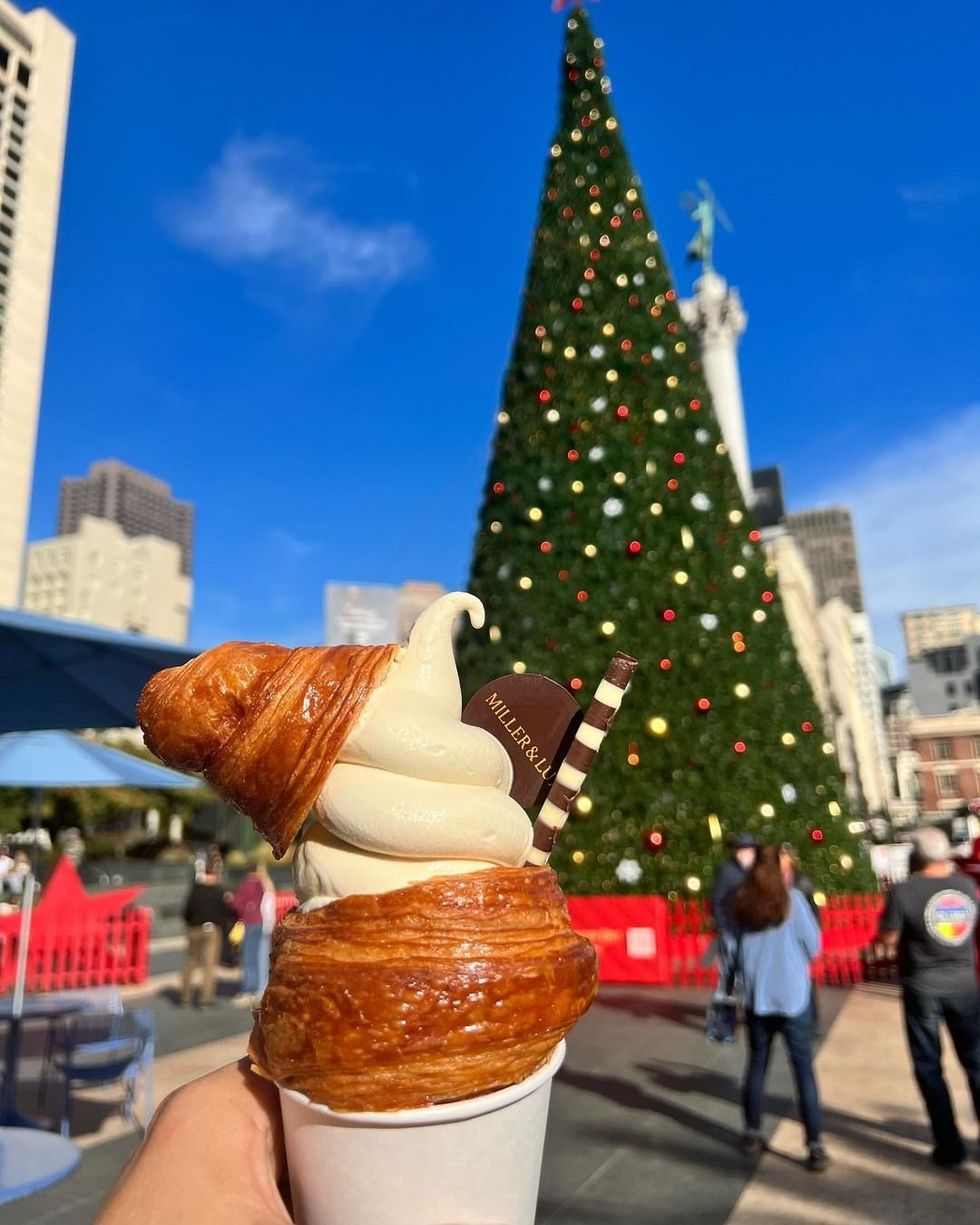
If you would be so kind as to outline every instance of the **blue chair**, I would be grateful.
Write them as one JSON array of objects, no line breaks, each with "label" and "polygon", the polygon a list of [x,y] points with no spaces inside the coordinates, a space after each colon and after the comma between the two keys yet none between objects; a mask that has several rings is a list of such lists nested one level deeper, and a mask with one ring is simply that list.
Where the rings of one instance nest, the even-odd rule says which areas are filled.
[{"label": "blue chair", "polygon": [[148,1009],[121,1012],[81,1013],[65,1018],[56,1032],[52,1061],[63,1079],[63,1095],[60,1131],[66,1137],[70,1135],[71,1090],[74,1085],[92,1087],[121,1083],[123,1090],[122,1110],[124,1118],[142,1134],[145,1126],[135,1114],[137,1084],[141,1074],[145,1083],[143,1119],[147,1122],[152,1114],[152,1070],[155,1035],[155,1016]]},{"label": "blue chair", "polygon": [[[115,986],[102,986],[48,993],[47,998],[56,1003],[62,1002],[67,1005],[66,1011],[122,1013],[124,1008],[121,990]],[[38,1083],[38,1106],[42,1105],[46,1099],[53,1058],[55,1038],[60,1018],[53,1018],[48,1026],[42,1060],[41,1071]]]}]

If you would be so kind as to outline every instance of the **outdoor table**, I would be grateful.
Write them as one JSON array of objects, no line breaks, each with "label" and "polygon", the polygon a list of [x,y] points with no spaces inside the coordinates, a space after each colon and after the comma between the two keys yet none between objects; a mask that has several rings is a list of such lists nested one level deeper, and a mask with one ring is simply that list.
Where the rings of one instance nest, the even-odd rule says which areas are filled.
[{"label": "outdoor table", "polygon": [[71,1141],[55,1134],[17,1127],[0,1127],[0,1204],[39,1192],[71,1174],[78,1164],[81,1156],[81,1147]]},{"label": "outdoor table", "polygon": [[84,1004],[79,1001],[54,995],[26,996],[23,1001],[23,1010],[20,1016],[13,1016],[13,1002],[11,998],[0,999],[0,1022],[6,1022],[8,1029],[5,1047],[5,1062],[3,1084],[0,1090],[0,1127],[44,1128],[46,1124],[20,1114],[16,1108],[17,1073],[20,1055],[21,1029],[24,1021],[40,1018],[55,1020],[83,1010]]}]

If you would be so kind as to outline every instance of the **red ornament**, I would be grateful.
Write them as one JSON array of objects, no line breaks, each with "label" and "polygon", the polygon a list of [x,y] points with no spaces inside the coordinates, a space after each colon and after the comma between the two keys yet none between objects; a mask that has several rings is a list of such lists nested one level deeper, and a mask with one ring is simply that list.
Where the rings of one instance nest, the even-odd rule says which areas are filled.
[{"label": "red ornament", "polygon": [[666,300],[671,302],[675,300],[677,295],[675,290],[671,289],[666,292],[665,296]]},{"label": "red ornament", "polygon": [[535,336],[538,338],[542,338],[546,336],[547,332],[546,328],[542,325],[538,325],[535,329]]},{"label": "red ornament", "polygon": [[579,452],[574,448],[567,451],[567,459],[571,462],[577,461],[580,457]]},{"label": "red ornament", "polygon": [[583,682],[580,677],[574,677],[569,680],[568,685],[569,688],[574,691],[578,691],[582,688]]},{"label": "red ornament", "polygon": [[696,705],[697,710],[701,712],[707,712],[711,707],[711,703],[709,699],[705,697],[702,697],[697,700]]},{"label": "red ornament", "polygon": [[594,280],[596,274],[594,268],[589,267],[584,270],[583,274],[584,280],[590,281]]},{"label": "red ornament", "polygon": [[761,598],[763,602],[767,603],[771,603],[774,598],[774,593],[768,590],[761,593]]},{"label": "red ornament", "polygon": [[660,670],[665,672],[671,670],[672,664],[669,658],[662,658],[659,662]]},{"label": "red ornament", "polygon": [[573,82],[577,81],[579,78],[579,74],[577,70],[571,69],[568,73],[568,79]]},{"label": "red ornament", "polygon": [[632,215],[633,219],[638,221],[643,218],[643,213],[642,208],[638,207],[633,210]]},{"label": "red ornament", "polygon": [[754,529],[748,533],[748,539],[753,542],[758,542],[761,538],[761,533],[758,529]]},{"label": "red ornament", "polygon": [[[634,294],[629,294],[628,302],[631,307],[635,307],[639,305],[639,299],[638,295]],[[645,354],[644,357],[648,357],[650,355]]]},{"label": "red ornament", "polygon": [[634,539],[629,542],[627,548],[628,553],[634,556],[639,554],[642,549],[642,545],[640,541]]},{"label": "red ornament", "polygon": [[579,312],[583,309],[584,303],[582,299],[577,297],[572,300],[571,307],[575,312]]},{"label": "red ornament", "polygon": [[665,843],[665,837],[661,830],[652,829],[645,832],[643,836],[643,844],[646,850],[652,854],[657,854],[662,850]]},{"label": "red ornament", "polygon": [[733,743],[733,748],[735,752],[740,754],[745,753],[747,747],[744,741],[739,740]]},{"label": "red ornament", "polygon": [[601,252],[597,249],[592,249],[589,253],[589,259],[594,262],[600,261],[601,256]]},{"label": "red ornament", "polygon": [[667,332],[671,334],[675,334],[678,330],[678,326],[675,321],[667,324]]},{"label": "red ornament", "polygon": [[684,464],[686,458],[684,452],[676,452],[673,456],[673,460],[674,464],[679,466]]},{"label": "red ornament", "polygon": [[814,730],[814,726],[812,722],[808,720],[806,720],[801,723],[801,730],[806,733],[810,733]]},{"label": "red ornament", "polygon": [[666,482],[666,486],[670,491],[676,491],[679,487],[679,481],[675,478],[671,478]]},{"label": "red ornament", "polygon": [[630,410],[627,405],[621,404],[616,409],[616,417],[621,420],[628,419]]},{"label": "red ornament", "polygon": [[587,128],[591,126],[592,122],[591,116],[587,114],[581,117],[580,124],[583,128]]},{"label": "red ornament", "polygon": [[549,403],[552,399],[552,393],[547,389],[541,389],[538,394],[538,400],[542,403]]},{"label": "red ornament", "polygon": [[493,493],[498,495],[503,493],[505,491],[505,487],[504,482],[498,481],[493,484],[492,489]]},{"label": "red ornament", "polygon": [[589,595],[587,591],[583,590],[579,590],[576,595],[577,602],[584,603],[589,599]]},{"label": "red ornament", "polygon": [[574,210],[569,206],[565,206],[562,211],[562,216],[566,219],[571,219],[574,215]]},{"label": "red ornament", "polygon": [[610,149],[608,145],[600,146],[599,152],[600,156],[604,158],[610,156]]},{"label": "red ornament", "polygon": [[821,843],[824,839],[824,834],[821,828],[815,828],[811,830],[809,835],[811,840],[815,843]]},{"label": "red ornament", "polygon": [[600,194],[600,189],[597,184],[592,184],[589,189],[589,195],[593,198],[597,198]]},{"label": "red ornament", "polygon": [[670,608],[666,608],[661,614],[662,620],[669,623],[674,621],[676,617],[676,611]]},{"label": "red ornament", "polygon": [[701,407],[701,401],[696,398],[689,401],[689,407],[691,411],[699,411]]},{"label": "red ornament", "polygon": [[633,346],[631,339],[624,339],[621,343],[620,348],[625,352],[630,352]]},{"label": "red ornament", "polygon": [[570,576],[570,572],[566,569],[561,569],[558,573],[558,580],[564,582],[568,580]]},{"label": "red ornament", "polygon": [[546,194],[549,201],[553,201],[557,199],[558,193],[555,188],[549,188]]},{"label": "red ornament", "polygon": [[541,552],[546,554],[552,552],[552,545],[550,541],[545,540],[540,542],[539,548]]},{"label": "red ornament", "polygon": [[612,228],[618,228],[622,225],[620,216],[613,216],[610,220],[610,224]]}]

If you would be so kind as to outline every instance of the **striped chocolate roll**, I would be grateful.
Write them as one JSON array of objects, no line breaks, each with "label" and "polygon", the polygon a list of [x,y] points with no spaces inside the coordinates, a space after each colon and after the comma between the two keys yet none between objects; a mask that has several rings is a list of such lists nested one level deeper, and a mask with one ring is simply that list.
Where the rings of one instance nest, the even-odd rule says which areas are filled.
[{"label": "striped chocolate roll", "polygon": [[546,865],[558,835],[566,820],[572,803],[580,791],[588,771],[619,708],[638,661],[618,651],[608,666],[544,802],[533,827],[533,843],[526,862],[532,865]]}]

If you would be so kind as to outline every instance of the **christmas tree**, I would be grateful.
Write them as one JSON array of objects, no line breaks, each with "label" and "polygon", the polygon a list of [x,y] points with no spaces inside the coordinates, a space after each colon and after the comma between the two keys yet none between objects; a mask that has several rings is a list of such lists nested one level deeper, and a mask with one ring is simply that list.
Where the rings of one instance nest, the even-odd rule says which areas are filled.
[{"label": "christmas tree", "polygon": [[524,671],[549,674],[586,700],[616,648],[639,657],[641,666],[551,858],[563,886],[571,892],[695,893],[708,888],[728,834],[748,829],[767,841],[792,841],[820,889],[845,891],[866,886],[868,869],[852,834],[836,760],[790,636],[774,579],[716,423],[694,344],[685,332],[673,282],[611,105],[603,48],[581,8],[569,15],[561,73],[560,117],[549,160],[518,330],[505,379],[469,583],[488,608],[488,630],[464,634],[459,653],[465,694],[495,675]]}]

